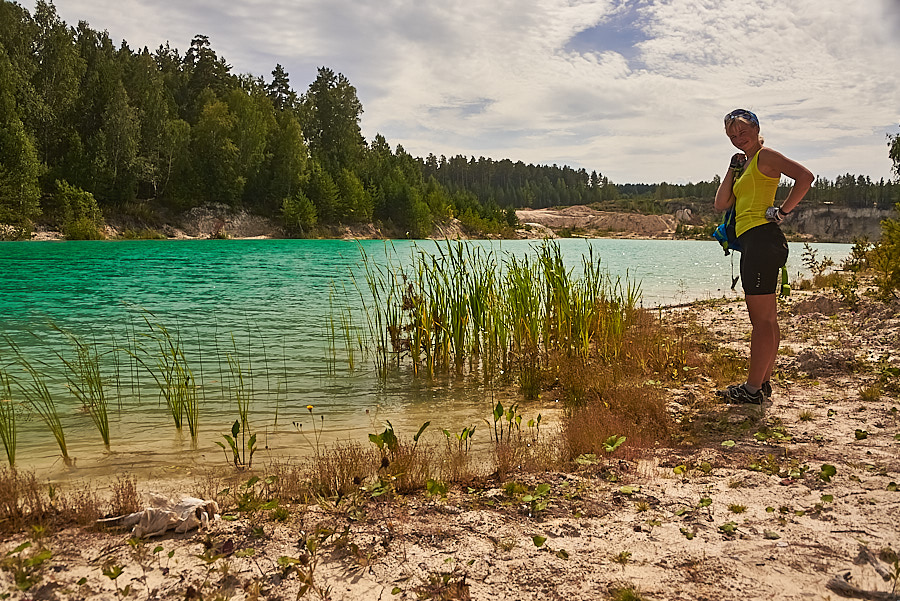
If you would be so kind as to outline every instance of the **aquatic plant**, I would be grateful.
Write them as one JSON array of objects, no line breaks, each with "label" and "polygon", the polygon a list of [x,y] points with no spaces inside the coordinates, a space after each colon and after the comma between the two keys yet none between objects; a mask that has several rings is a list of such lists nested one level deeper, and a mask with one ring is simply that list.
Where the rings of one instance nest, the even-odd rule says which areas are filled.
[{"label": "aquatic plant", "polygon": [[276,394],[275,410],[274,415],[274,426],[278,427],[279,413],[281,402],[289,397],[289,392],[286,344],[286,336],[282,336],[282,358],[281,365],[282,369],[281,378],[281,383],[278,387],[278,394]]},{"label": "aquatic plant", "polygon": [[401,317],[402,295],[398,293],[402,288],[402,267],[393,268],[392,256],[389,252],[385,265],[375,264],[360,246],[363,264],[364,279],[369,295],[365,294],[358,281],[354,278],[354,284],[362,302],[368,330],[368,342],[375,347],[372,349],[377,373],[383,377],[387,376],[392,356],[399,362],[401,346]]},{"label": "aquatic plant", "polygon": [[[269,366],[269,362],[267,349],[265,339],[258,324],[255,324],[255,328],[259,345],[260,344],[262,353],[263,375],[265,382],[266,398],[277,398],[277,383],[275,392],[273,391],[271,380],[272,376]],[[248,365],[252,365],[251,360],[252,355],[251,351],[253,347],[252,330],[248,327]]]},{"label": "aquatic plant", "polygon": [[130,314],[129,321],[127,339],[127,346],[118,349],[128,355],[128,362],[130,390],[131,396],[136,399],[139,405],[142,399],[141,374],[141,365],[137,358],[139,350],[138,343],[138,337],[134,322],[134,316]]},{"label": "aquatic plant", "polygon": [[[256,448],[257,435],[254,433],[248,435],[248,430],[242,426],[240,420],[235,420],[231,429],[231,435],[225,434],[223,436],[228,443],[232,454],[232,461],[235,467],[239,469],[248,469],[252,467],[252,461]],[[220,441],[215,441],[218,446],[225,450],[225,445]],[[240,444],[237,439],[241,436]],[[226,451],[226,461],[228,458]]]},{"label": "aquatic plant", "polygon": [[69,456],[63,426],[56,408],[55,400],[48,388],[44,377],[25,356],[18,345],[11,338],[6,337],[7,344],[15,354],[18,364],[28,377],[15,380],[30,408],[35,411],[52,433],[60,449],[64,462],[69,466],[72,462]]},{"label": "aquatic plant", "polygon": [[[446,438],[448,453],[451,454],[455,453],[462,454],[468,454],[472,439],[477,426],[474,425],[469,427],[464,427],[462,431],[458,434],[445,429],[441,430]],[[453,448],[452,443],[455,436],[455,449]]]},{"label": "aquatic plant", "polygon": [[176,429],[182,429],[183,421],[187,420],[191,437],[195,440],[198,433],[199,411],[199,402],[195,378],[184,352],[184,346],[178,331],[173,334],[165,325],[151,321],[146,312],[143,316],[150,333],[145,335],[155,347],[155,353],[139,345],[136,346],[137,351],[132,355],[153,378],[172,416]]},{"label": "aquatic plant", "polygon": [[9,376],[5,371],[0,370],[0,434],[8,460],[10,467],[14,466],[15,462],[17,439],[17,408],[12,396],[11,383]]},{"label": "aquatic plant", "polygon": [[74,359],[67,359],[61,352],[54,350],[54,354],[60,359],[65,367],[65,377],[69,390],[81,404],[83,409],[87,411],[98,430],[106,448],[110,447],[110,437],[108,411],[108,402],[101,370],[101,356],[97,348],[96,342],[89,344],[70,331],[65,330],[54,323],[50,323],[51,327],[66,338],[76,353]]},{"label": "aquatic plant", "polygon": [[409,262],[397,261],[389,251],[386,261],[376,263],[362,251],[366,287],[357,285],[367,321],[377,371],[385,377],[387,365],[398,365],[407,357],[415,374],[428,376],[452,372],[461,375],[479,370],[487,380],[513,370],[525,397],[535,398],[542,386],[542,374],[551,353],[586,359],[594,352],[608,362],[618,357],[631,316],[640,297],[640,287],[626,279],[612,278],[601,269],[591,250],[584,258],[580,278],[565,267],[558,244],[546,242],[536,249],[536,257],[503,255],[476,245],[447,241],[437,244],[434,254],[414,247]]},{"label": "aquatic plant", "polygon": [[235,403],[238,411],[240,424],[242,429],[249,428],[249,414],[253,396],[253,386],[252,373],[249,371],[246,378],[240,355],[237,352],[236,342],[232,335],[232,343],[234,352],[225,354],[229,370],[228,374],[229,382],[228,390]]},{"label": "aquatic plant", "polygon": [[[505,408],[499,400],[492,411],[494,436],[493,437],[495,443],[511,442],[513,437],[513,428],[515,428],[515,434],[521,434],[521,427],[522,415],[519,411],[519,404],[515,403]],[[506,424],[504,431],[504,420]]]},{"label": "aquatic plant", "polygon": [[[251,431],[249,415],[253,397],[253,384],[252,371],[248,371],[245,378],[245,373],[234,336],[232,334],[232,346],[233,352],[225,353],[229,369],[227,374],[228,380],[228,391],[235,403],[239,416],[232,425],[230,434],[223,435],[230,448],[234,466],[240,469],[252,467],[252,461],[256,448],[257,435]],[[225,450],[225,444],[216,440],[216,444]],[[248,359],[248,369],[250,364]]]}]

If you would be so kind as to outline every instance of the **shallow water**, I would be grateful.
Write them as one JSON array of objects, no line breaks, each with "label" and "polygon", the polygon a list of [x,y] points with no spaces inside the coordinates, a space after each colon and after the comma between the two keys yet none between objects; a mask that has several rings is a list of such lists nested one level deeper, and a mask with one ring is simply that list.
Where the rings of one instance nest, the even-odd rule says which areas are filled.
[{"label": "shallow water", "polygon": [[[0,244],[0,331],[20,346],[33,363],[47,362],[41,370],[57,400],[75,470],[63,467],[56,442],[37,416],[21,415],[16,465],[46,470],[53,478],[75,473],[80,477],[130,470],[187,470],[213,462],[224,466],[227,459],[215,441],[223,441],[238,413],[227,387],[228,355],[239,361],[252,389],[251,423],[259,434],[257,462],[268,456],[301,455],[336,440],[363,440],[390,419],[400,434],[411,436],[424,421],[432,421],[431,437],[439,438],[439,427],[455,430],[484,421],[497,399],[493,390],[451,379],[428,383],[403,372],[386,382],[377,377],[370,362],[359,357],[352,371],[344,361],[330,362],[327,321],[333,299],[354,303],[359,296],[353,274],[361,281],[361,249],[374,262],[408,262],[414,251],[435,252],[434,242],[310,240],[207,240],[195,241],[31,242]],[[571,239],[558,241],[566,263],[577,271],[589,246],[610,274],[641,282],[643,305],[649,307],[738,294],[729,290],[732,266],[714,241]],[[126,352],[112,353],[112,349],[134,349],[134,344],[151,345],[147,322],[165,325],[173,338],[179,338],[201,384],[202,402],[198,437],[192,441],[186,428],[178,432],[147,371],[137,382]],[[47,325],[51,322],[110,352],[104,359],[105,377],[125,384],[114,391],[110,414],[111,447],[106,451],[92,421],[66,389],[56,352],[70,357],[64,338]],[[469,242],[518,257],[534,251],[537,241]],[[849,253],[850,245],[816,244],[820,259],[828,255],[838,263]],[[553,398],[524,406],[525,420],[553,409]],[[801,271],[802,244],[792,244],[789,270],[793,279]],[[7,344],[0,344],[0,363],[15,377],[20,377]]]}]

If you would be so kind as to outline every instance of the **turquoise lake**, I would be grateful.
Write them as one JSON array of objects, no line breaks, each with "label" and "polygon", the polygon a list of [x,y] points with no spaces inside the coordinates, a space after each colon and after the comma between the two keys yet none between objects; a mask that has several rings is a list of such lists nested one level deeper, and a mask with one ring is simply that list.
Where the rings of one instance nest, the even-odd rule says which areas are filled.
[{"label": "turquoise lake", "polygon": [[[118,473],[131,470],[183,473],[211,464],[226,465],[226,459],[218,445],[238,414],[223,385],[223,355],[238,357],[253,386],[251,421],[260,438],[256,464],[275,458],[309,454],[316,441],[363,440],[390,419],[400,433],[411,436],[425,420],[432,421],[432,434],[442,428],[458,431],[487,417],[499,393],[454,379],[423,381],[402,372],[386,382],[377,377],[373,366],[359,356],[353,370],[342,360],[330,361],[328,325],[334,302],[358,304],[363,250],[372,262],[408,262],[415,251],[436,252],[433,241],[254,240],[175,240],[171,241],[28,242],[0,244],[0,332],[39,365],[55,398],[76,468],[63,467],[54,437],[36,415],[19,411],[17,466],[37,468],[55,477]],[[730,290],[732,264],[714,241],[567,239],[557,241],[567,264],[577,271],[589,246],[611,275],[641,282],[642,306],[652,307],[741,294]],[[150,376],[136,374],[125,350],[136,342],[149,343],[147,321],[163,325],[181,340],[203,390],[198,439],[176,430]],[[120,389],[111,391],[110,450],[106,450],[90,418],[68,392],[56,353],[70,353],[63,336],[51,329],[50,322],[109,352],[104,359],[104,379],[125,382]],[[499,257],[532,253],[537,241],[468,242],[494,251]],[[850,244],[814,244],[819,259],[830,257],[838,263],[849,254]],[[13,377],[22,377],[7,341],[0,341],[0,365]],[[802,244],[792,243],[788,267],[792,280],[802,273]],[[552,408],[553,398],[523,406],[526,417]],[[312,419],[305,406],[315,407]]]}]

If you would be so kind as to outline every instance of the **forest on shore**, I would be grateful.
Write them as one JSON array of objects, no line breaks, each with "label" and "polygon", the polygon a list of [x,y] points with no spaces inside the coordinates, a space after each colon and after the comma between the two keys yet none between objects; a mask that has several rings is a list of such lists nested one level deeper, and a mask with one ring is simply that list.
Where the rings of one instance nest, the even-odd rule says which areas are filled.
[{"label": "forest on shore", "polygon": [[[703,206],[714,197],[720,178],[694,183],[617,184],[596,170],[462,155],[415,157],[379,134],[367,142],[359,126],[363,106],[348,78],[323,65],[304,93],[296,92],[285,69],[278,63],[269,77],[235,73],[205,35],[195,36],[186,52],[170,47],[132,49],[126,40],[117,45],[106,31],[96,31],[83,21],[73,27],[61,20],[52,2],[37,0],[33,14],[15,2],[0,0],[0,225],[0,239],[28,238],[36,225],[58,229],[70,240],[102,237],[104,221],[113,217],[146,227],[211,202],[275,219],[293,236],[314,236],[320,226],[377,223],[411,238],[427,237],[435,225],[454,219],[471,235],[506,236],[516,224],[515,208],[589,205],[604,209],[658,213],[669,212],[672,201]],[[806,201],[852,207],[892,208],[900,199],[900,182],[849,174],[831,180],[817,179]],[[895,137],[889,140],[892,156],[900,151]]]}]

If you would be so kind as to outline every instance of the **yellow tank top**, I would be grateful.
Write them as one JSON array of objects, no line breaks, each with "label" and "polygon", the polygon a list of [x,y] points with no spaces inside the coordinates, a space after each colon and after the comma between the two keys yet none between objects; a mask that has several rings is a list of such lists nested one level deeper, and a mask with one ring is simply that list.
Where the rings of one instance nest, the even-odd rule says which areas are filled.
[{"label": "yellow tank top", "polygon": [[736,235],[740,236],[751,228],[768,223],[765,217],[765,211],[773,205],[780,178],[769,177],[761,173],[758,168],[758,160],[759,152],[748,163],[743,172],[736,180],[733,185],[733,191],[735,196],[736,226]]}]

